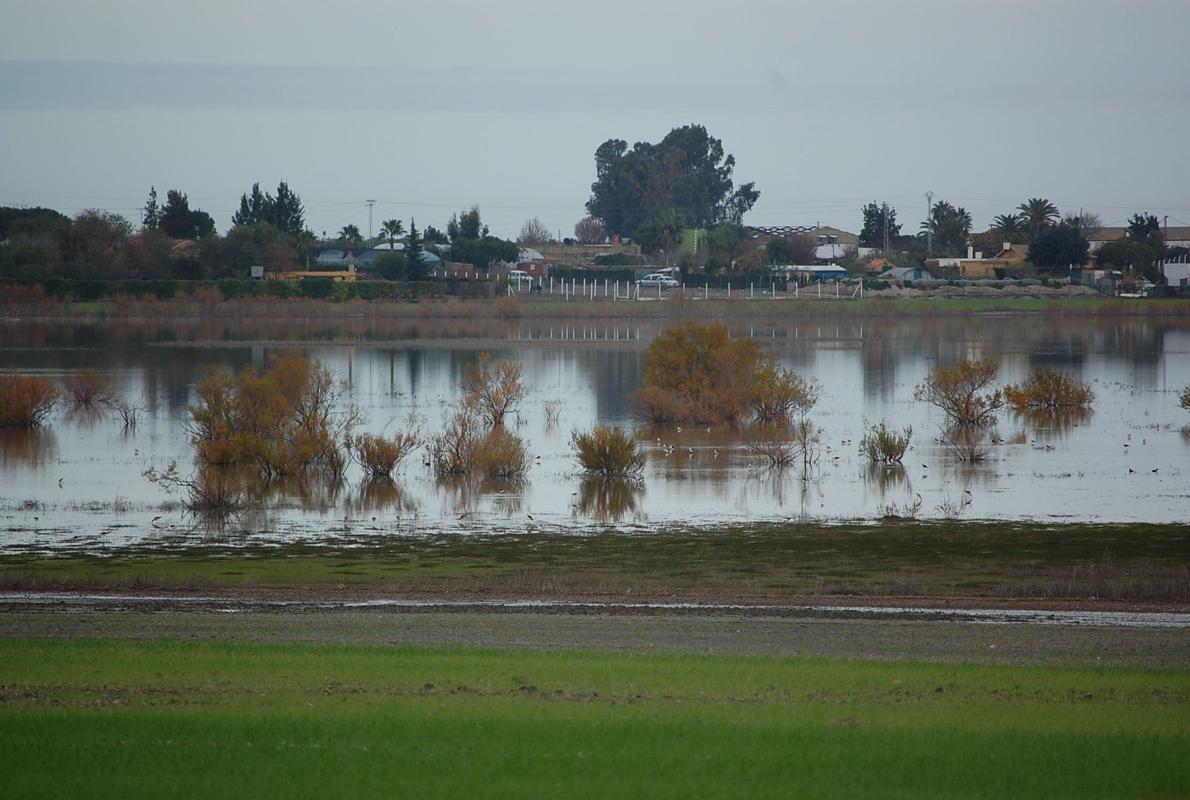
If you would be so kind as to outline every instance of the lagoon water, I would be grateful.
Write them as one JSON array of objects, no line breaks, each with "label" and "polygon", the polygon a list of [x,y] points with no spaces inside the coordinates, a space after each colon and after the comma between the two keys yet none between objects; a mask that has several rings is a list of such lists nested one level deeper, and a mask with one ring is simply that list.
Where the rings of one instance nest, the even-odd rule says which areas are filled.
[{"label": "lagoon water", "polygon": [[[391,329],[332,324],[246,330],[221,324],[181,330],[164,324],[133,327],[9,323],[0,328],[0,374],[17,371],[58,377],[87,367],[114,376],[122,393],[150,408],[134,430],[125,431],[114,414],[87,415],[60,407],[42,431],[0,431],[0,547],[7,551],[94,550],[206,540],[236,543],[312,540],[362,541],[385,532],[432,535],[549,529],[580,533],[608,526],[645,533],[677,525],[701,526],[779,520],[878,519],[892,503],[902,508],[921,497],[918,516],[1112,522],[1182,522],[1190,516],[1190,413],[1178,407],[1178,392],[1190,382],[1190,321],[1156,318],[1055,318],[987,315],[971,317],[786,321],[744,320],[731,323],[734,335],[755,335],[787,367],[821,383],[821,397],[810,417],[824,430],[820,459],[804,478],[801,470],[763,471],[744,444],[748,431],[642,427],[627,397],[640,384],[644,349],[659,329],[658,322],[514,321],[442,327],[414,323]],[[425,418],[427,435],[440,430],[465,366],[485,352],[522,363],[529,394],[512,424],[528,444],[532,465],[524,486],[440,484],[417,454],[404,464],[392,484],[365,484],[356,468],[338,486],[317,482],[281,487],[260,507],[215,524],[188,515],[142,472],[176,461],[184,472],[194,467],[185,422],[201,366],[261,365],[277,351],[300,351],[325,362],[346,380],[372,431],[394,430],[412,409]],[[1093,414],[1083,419],[1033,420],[1005,412],[991,435],[998,441],[986,462],[973,466],[958,461],[940,441],[941,412],[913,399],[913,391],[933,366],[984,355],[1000,358],[1002,382],[1018,382],[1037,366],[1064,369],[1089,382],[1097,395]],[[598,421],[635,427],[649,454],[641,487],[584,482],[570,453],[569,435]],[[903,471],[869,468],[857,451],[866,421],[913,427],[913,443]],[[560,422],[548,425],[543,405],[559,402]],[[676,446],[667,456],[658,442]]]}]

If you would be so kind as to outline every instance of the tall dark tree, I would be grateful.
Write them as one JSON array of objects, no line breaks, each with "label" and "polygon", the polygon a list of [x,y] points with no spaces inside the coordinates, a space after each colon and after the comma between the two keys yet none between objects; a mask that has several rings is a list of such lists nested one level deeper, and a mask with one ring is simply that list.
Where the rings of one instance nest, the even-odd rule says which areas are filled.
[{"label": "tall dark tree", "polygon": [[450,242],[448,235],[444,232],[431,225],[427,225],[422,234],[423,241],[427,244],[431,244],[444,245]]},{"label": "tall dark tree", "polygon": [[469,210],[457,214],[453,214],[447,225],[447,233],[452,243],[457,239],[479,239],[489,235],[489,228],[482,223],[479,206],[475,205]]},{"label": "tall dark tree", "polygon": [[157,230],[160,225],[161,210],[159,205],[155,186],[152,186],[142,213],[142,226],[144,230]]},{"label": "tall dark tree", "polygon": [[637,142],[630,150],[625,140],[609,139],[596,149],[596,178],[587,207],[591,216],[601,220],[609,233],[632,236],[647,222],[666,209],[673,209],[692,227],[707,228],[724,221],[739,222],[760,196],[753,183],[746,183],[733,192],[732,174],[735,164],[734,156],[725,153],[721,141],[709,135],[701,124],[672,129],[660,143]]},{"label": "tall dark tree", "polygon": [[[858,238],[861,246],[878,248],[883,246],[885,235],[885,205],[872,202],[863,207],[863,225]],[[887,206],[887,235],[890,243],[900,234],[901,226],[896,223],[896,210],[891,206]]]},{"label": "tall dark tree", "polygon": [[960,256],[965,250],[972,223],[971,215],[964,208],[954,206],[946,201],[938,201],[931,209],[930,218],[921,224],[921,231],[932,236],[934,256]]},{"label": "tall dark tree", "polygon": [[1154,252],[1155,257],[1160,258],[1165,249],[1165,245],[1159,220],[1155,215],[1136,213],[1128,220],[1128,227],[1127,238],[1144,245]]},{"label": "tall dark tree", "polygon": [[404,253],[406,260],[406,273],[408,280],[413,281],[425,280],[427,271],[423,256],[424,250],[422,238],[415,225],[415,221],[411,217]]},{"label": "tall dark tree", "polygon": [[215,225],[213,218],[207,213],[197,209],[190,209],[187,194],[172,189],[167,192],[167,199],[160,216],[159,227],[164,233],[176,239],[196,239],[215,234]]},{"label": "tall dark tree", "polygon": [[1089,242],[1076,225],[1062,223],[1045,227],[1035,235],[1029,245],[1029,259],[1038,269],[1059,272],[1065,272],[1069,267],[1081,265],[1087,261],[1089,253]]},{"label": "tall dark tree", "polygon": [[264,222],[268,223],[295,239],[300,236],[304,228],[304,210],[300,197],[291,191],[283,180],[278,186],[275,196],[262,192],[258,183],[254,183],[249,193],[242,195],[238,211],[233,215],[232,222],[233,226],[248,225]]}]

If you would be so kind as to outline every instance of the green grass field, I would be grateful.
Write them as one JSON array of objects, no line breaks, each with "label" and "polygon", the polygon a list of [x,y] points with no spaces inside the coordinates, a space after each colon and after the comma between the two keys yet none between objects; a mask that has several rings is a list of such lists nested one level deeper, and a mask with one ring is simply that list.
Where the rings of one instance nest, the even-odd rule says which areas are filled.
[{"label": "green grass field", "polygon": [[678,595],[690,598],[885,595],[987,598],[1073,598],[1184,603],[1190,600],[1190,531],[1183,525],[1117,525],[978,522],[893,522],[882,524],[755,524],[710,531],[682,529],[660,530],[650,535],[535,533],[495,536],[407,537],[363,532],[349,542],[312,546],[161,549],[97,557],[14,555],[0,557],[0,587],[23,589],[232,589],[254,591],[293,588],[447,594],[468,593],[506,596],[625,595]]},{"label": "green grass field", "polygon": [[16,798],[54,797],[629,796],[839,796],[1186,797],[1190,792],[1190,673],[656,655],[503,652],[406,648],[5,640],[0,643],[0,795]]}]

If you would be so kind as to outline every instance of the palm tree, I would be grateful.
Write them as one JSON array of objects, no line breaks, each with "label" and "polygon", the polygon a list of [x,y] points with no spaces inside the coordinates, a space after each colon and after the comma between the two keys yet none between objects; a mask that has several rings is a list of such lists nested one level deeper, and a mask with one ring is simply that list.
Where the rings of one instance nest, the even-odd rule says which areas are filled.
[{"label": "palm tree", "polygon": [[395,250],[395,240],[401,238],[404,234],[404,228],[402,222],[398,219],[391,219],[382,223],[380,230],[388,239],[390,250]]},{"label": "palm tree", "polygon": [[363,240],[359,228],[353,224],[345,225],[339,232],[338,238],[345,243],[347,250],[349,256],[351,254],[353,245],[361,244]]},{"label": "palm tree", "polygon": [[1051,202],[1043,198],[1031,198],[1017,207],[1023,216],[1031,238],[1035,236],[1041,228],[1052,224],[1060,218],[1059,209]]},{"label": "palm tree", "polygon": [[947,201],[939,201],[932,206],[929,219],[921,223],[920,229],[924,233],[928,233],[942,253],[951,254],[960,254],[966,245],[972,224],[972,216],[966,209],[954,206]]},{"label": "palm tree", "polygon": [[1026,231],[1026,224],[1025,217],[1021,214],[1001,214],[994,218],[992,226],[992,230],[996,231],[1003,237],[1010,242],[1018,238],[1023,237]]}]

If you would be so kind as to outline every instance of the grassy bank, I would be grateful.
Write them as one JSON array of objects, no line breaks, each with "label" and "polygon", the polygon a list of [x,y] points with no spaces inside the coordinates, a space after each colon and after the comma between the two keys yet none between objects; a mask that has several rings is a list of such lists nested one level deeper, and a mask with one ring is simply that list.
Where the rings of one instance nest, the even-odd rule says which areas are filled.
[{"label": "grassy bank", "polygon": [[1188,673],[986,667],[724,657],[505,652],[359,647],[99,643],[95,642],[0,641],[0,789],[9,797],[440,796],[980,796],[1049,797],[1185,796],[1190,790],[1190,712],[1185,702],[1190,682]]},{"label": "grassy bank", "polygon": [[663,530],[645,536],[616,533],[577,535],[532,532],[499,536],[461,535],[414,537],[375,533],[320,546],[246,547],[207,546],[121,552],[107,556],[39,557],[19,554],[0,557],[0,587],[11,589],[87,589],[236,590],[262,593],[295,591],[531,597],[597,596],[679,597],[697,600],[745,599],[770,602],[797,596],[836,597],[930,596],[948,598],[1083,599],[1190,604],[1190,529],[1182,525],[1115,525],[972,522],[895,522],[873,525],[756,524],[713,531]]}]

